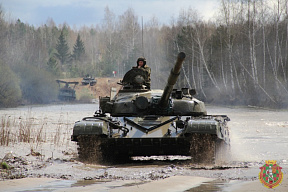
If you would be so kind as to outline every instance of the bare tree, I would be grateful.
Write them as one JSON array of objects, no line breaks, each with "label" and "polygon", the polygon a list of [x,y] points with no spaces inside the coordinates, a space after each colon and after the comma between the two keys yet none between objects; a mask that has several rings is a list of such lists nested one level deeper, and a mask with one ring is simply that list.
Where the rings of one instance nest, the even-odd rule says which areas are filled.
[{"label": "bare tree", "polygon": [[[139,58],[142,55],[138,55],[143,51],[139,50],[140,46],[141,39],[140,26],[138,22],[138,17],[134,12],[133,8],[128,8],[124,13],[123,15],[120,15],[118,25],[119,34],[120,38],[119,40],[119,44],[121,48],[121,61],[124,61],[127,66],[129,68],[136,63],[136,60],[137,54]],[[120,66],[119,68],[120,63],[118,63],[118,71],[120,71]],[[124,71],[121,72],[124,73]]]}]

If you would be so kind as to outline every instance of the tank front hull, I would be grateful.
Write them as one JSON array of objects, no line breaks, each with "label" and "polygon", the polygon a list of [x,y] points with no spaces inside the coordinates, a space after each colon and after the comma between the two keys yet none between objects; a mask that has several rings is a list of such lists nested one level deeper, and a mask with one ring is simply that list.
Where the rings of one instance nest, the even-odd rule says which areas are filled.
[{"label": "tank front hull", "polygon": [[147,118],[133,117],[129,117],[117,118],[117,124],[115,124],[116,121],[111,119],[109,120],[102,117],[96,117],[86,118],[82,121],[75,123],[72,140],[77,141],[79,146],[78,150],[80,160],[88,162],[115,162],[128,160],[131,156],[152,156],[175,155],[190,156],[193,162],[206,162],[211,163],[215,162],[218,145],[224,143],[229,146],[229,132],[226,123],[227,117],[219,116],[209,116],[193,118],[189,117],[161,116],[163,117],[151,117]]}]

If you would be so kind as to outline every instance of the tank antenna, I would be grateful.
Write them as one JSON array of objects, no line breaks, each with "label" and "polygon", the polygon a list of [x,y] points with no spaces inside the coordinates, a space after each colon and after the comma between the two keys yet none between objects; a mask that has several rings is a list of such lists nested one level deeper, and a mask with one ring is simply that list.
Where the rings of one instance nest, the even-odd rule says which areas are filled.
[{"label": "tank antenna", "polygon": [[142,51],[143,57],[145,57],[144,52],[144,48],[143,35],[143,15],[142,17]]}]

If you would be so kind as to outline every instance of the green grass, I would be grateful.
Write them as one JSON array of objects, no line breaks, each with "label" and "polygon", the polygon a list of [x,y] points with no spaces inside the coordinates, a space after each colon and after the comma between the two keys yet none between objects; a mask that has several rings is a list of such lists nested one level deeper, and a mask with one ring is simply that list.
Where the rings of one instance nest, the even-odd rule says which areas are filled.
[{"label": "green grass", "polygon": [[1,162],[1,168],[4,169],[8,169],[6,170],[10,169],[10,166],[5,162]]}]

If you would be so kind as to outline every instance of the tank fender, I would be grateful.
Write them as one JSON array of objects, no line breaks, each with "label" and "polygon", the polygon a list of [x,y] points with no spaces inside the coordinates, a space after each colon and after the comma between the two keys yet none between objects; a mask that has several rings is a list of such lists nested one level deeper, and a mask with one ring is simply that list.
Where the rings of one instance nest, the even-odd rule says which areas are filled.
[{"label": "tank fender", "polygon": [[72,142],[73,141],[77,141],[77,136],[82,135],[108,135],[108,123],[100,120],[93,120],[95,121],[87,120],[83,120],[75,123],[73,129],[73,133],[71,137]]},{"label": "tank fender", "polygon": [[186,130],[185,128],[184,133],[184,134],[189,133],[187,134],[196,133],[202,133],[215,134],[219,135],[216,133],[220,131],[220,127],[219,122],[216,121],[212,119],[192,119],[187,122]]},{"label": "tank fender", "polygon": [[183,134],[190,134],[194,133],[207,134],[213,134],[217,135],[218,138],[223,140],[227,143],[229,143],[229,132],[228,128],[225,122],[231,120],[227,117],[222,118],[222,120],[221,120],[216,117],[214,120],[214,118],[208,119],[191,119],[187,121],[185,129],[183,130]]}]

